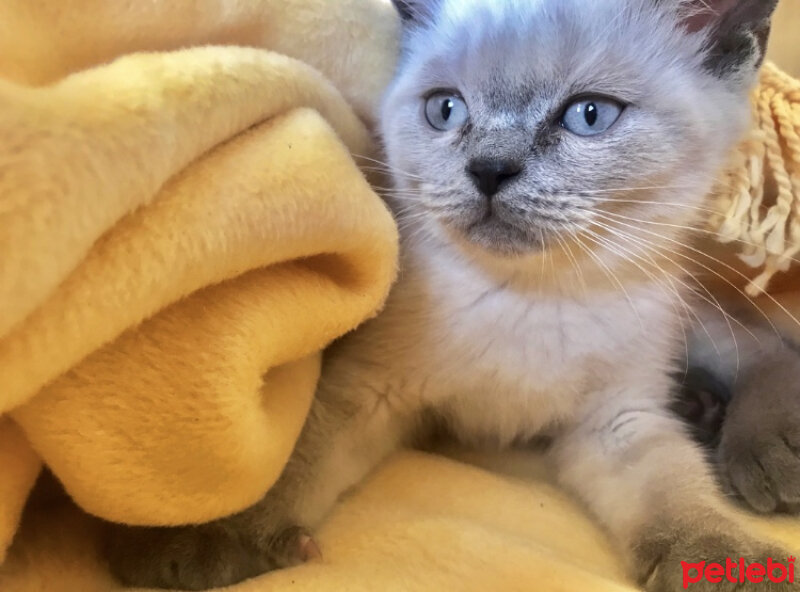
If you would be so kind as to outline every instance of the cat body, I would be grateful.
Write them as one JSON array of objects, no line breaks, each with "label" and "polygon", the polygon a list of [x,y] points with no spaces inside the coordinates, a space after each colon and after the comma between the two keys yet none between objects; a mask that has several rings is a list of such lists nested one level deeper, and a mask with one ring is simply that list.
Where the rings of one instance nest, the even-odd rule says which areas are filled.
[{"label": "cat body", "polygon": [[[647,284],[629,287],[635,307],[603,275],[584,277],[598,288],[590,294],[576,293],[571,299],[553,287],[545,291],[536,285],[542,262],[534,261],[532,277],[518,279],[513,271],[488,273],[446,243],[435,245],[430,238],[424,244],[406,245],[402,277],[384,313],[355,336],[333,347],[326,362],[325,385],[341,374],[347,377],[339,387],[372,391],[389,413],[429,409],[445,420],[462,441],[502,447],[526,440],[574,421],[577,413],[598,393],[618,382],[621,368],[628,368],[630,381],[641,381],[641,387],[654,384],[654,376],[664,376],[675,350],[674,332],[679,330],[667,298]],[[650,335],[639,319],[648,318]]]},{"label": "cat body", "polygon": [[[765,31],[774,3],[746,0],[713,2],[711,11],[680,0],[411,0],[395,2],[406,21],[404,58],[382,107],[381,129],[396,189],[388,197],[404,236],[399,280],[382,314],[329,349],[315,402],[295,451],[279,481],[257,505],[235,516],[206,525],[173,529],[116,528],[111,539],[112,567],[123,582],[194,590],[223,585],[318,556],[319,551],[306,529],[315,527],[339,497],[393,451],[427,436],[435,424],[469,444],[504,447],[545,435],[553,442],[548,454],[560,483],[582,500],[618,544],[637,580],[653,592],[683,590],[680,562],[789,556],[775,546],[747,535],[724,500],[703,453],[669,409],[676,369],[689,342],[687,300],[691,285],[679,254],[692,251],[685,231],[700,220],[717,171],[748,123],[748,91],[764,49]],[[697,590],[733,589],[707,583],[695,585]],[[788,584],[760,589],[793,590]]]}]

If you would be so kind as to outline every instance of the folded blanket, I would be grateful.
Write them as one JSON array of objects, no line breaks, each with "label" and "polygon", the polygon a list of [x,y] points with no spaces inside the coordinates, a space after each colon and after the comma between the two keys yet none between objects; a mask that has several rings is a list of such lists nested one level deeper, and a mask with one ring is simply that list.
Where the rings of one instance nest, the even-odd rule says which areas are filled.
[{"label": "folded blanket", "polygon": [[[269,487],[284,464],[311,401],[322,347],[378,310],[394,274],[395,230],[387,213],[353,162],[353,155],[370,155],[369,125],[396,56],[397,21],[387,0],[213,0],[136,2],[5,0],[0,5],[0,243],[0,552],[18,531],[0,574],[2,592],[104,592],[117,589],[103,565],[96,535],[97,521],[63,497],[30,499],[19,531],[19,515],[44,460],[82,509],[103,518],[141,524],[171,524],[207,520],[247,506]],[[319,534],[324,561],[260,577],[232,588],[238,592],[277,590],[519,590],[608,592],[634,589],[604,535],[575,503],[553,485],[535,454],[445,457],[406,452],[393,459],[337,508]],[[733,264],[740,246],[754,248],[762,215],[741,216],[718,256]],[[752,520],[755,526],[800,552],[800,527],[795,519]],[[725,184],[719,200],[729,209],[736,190],[753,196],[773,173],[769,167],[759,181]],[[748,264],[778,263],[787,259],[773,244],[769,257]],[[741,153],[753,163],[768,153],[750,152]],[[800,300],[783,300],[791,310],[800,311]]]},{"label": "folded blanket", "polygon": [[41,457],[83,509],[108,519],[143,524],[172,524],[208,520],[242,509],[259,499],[278,476],[302,426],[316,384],[321,348],[377,311],[395,274],[396,234],[391,216],[355,165],[350,154],[368,155],[372,148],[367,130],[332,84],[310,66],[278,54],[247,48],[197,48],[171,53],[136,55],[72,75],[46,88],[31,88],[0,80],[0,303],[0,366],[2,370],[0,460],[5,459],[0,510],[0,551],[7,546]]}]

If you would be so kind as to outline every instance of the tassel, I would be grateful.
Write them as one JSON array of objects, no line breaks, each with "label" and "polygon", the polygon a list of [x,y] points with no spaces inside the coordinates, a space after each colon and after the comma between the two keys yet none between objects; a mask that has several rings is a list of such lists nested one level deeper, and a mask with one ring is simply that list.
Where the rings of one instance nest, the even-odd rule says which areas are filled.
[{"label": "tassel", "polygon": [[[778,273],[788,271],[800,249],[800,82],[782,71],[774,63],[767,62],[762,69],[760,81],[752,96],[754,128],[732,156],[730,166],[715,193],[719,209],[724,215],[712,219],[711,224],[722,243],[740,241],[744,244],[738,256],[749,266],[760,270],[760,274],[745,288],[749,296],[756,297],[766,291],[772,278]],[[765,196],[766,184],[775,185],[775,196]]]}]

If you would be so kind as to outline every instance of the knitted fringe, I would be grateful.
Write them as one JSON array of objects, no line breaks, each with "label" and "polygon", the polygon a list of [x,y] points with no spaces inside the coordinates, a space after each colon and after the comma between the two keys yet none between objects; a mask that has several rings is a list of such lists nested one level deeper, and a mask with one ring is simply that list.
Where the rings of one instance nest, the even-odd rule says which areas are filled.
[{"label": "knitted fringe", "polygon": [[753,113],[755,121],[752,131],[735,152],[732,162],[717,191],[718,209],[724,214],[711,221],[722,243],[738,242],[743,245],[739,257],[748,265],[761,271],[746,288],[747,293],[754,298],[768,290],[770,281],[777,273],[788,271],[800,249],[800,82],[768,62],[763,67],[759,84],[753,95]]}]

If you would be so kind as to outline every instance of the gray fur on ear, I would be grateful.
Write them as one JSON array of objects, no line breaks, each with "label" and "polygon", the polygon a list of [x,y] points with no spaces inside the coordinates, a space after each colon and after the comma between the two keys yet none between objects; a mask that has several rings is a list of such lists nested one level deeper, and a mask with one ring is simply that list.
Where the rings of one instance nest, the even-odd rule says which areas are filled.
[{"label": "gray fur on ear", "polygon": [[408,23],[420,24],[428,21],[433,18],[435,10],[438,5],[439,0],[392,0],[392,3],[395,7],[403,20]]},{"label": "gray fur on ear", "polygon": [[770,20],[779,0],[690,0],[687,7],[689,11],[685,19],[686,27],[692,32],[708,29],[710,33],[710,46],[706,66],[719,77],[731,76],[745,67],[757,68],[764,59],[770,30]]}]

